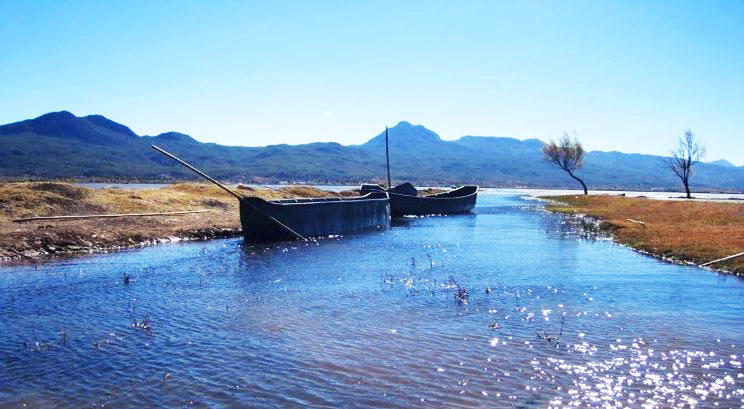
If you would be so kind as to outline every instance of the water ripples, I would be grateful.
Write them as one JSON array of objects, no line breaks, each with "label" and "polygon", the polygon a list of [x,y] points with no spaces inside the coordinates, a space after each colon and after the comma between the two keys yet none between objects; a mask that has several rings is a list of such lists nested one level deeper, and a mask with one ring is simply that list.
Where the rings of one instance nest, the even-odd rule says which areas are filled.
[{"label": "water ripples", "polygon": [[415,218],[388,231],[297,245],[245,246],[238,240],[168,245],[41,266],[6,268],[0,276],[0,407],[205,407],[535,407],[743,407],[744,286],[741,280],[720,277],[706,271],[658,262],[606,241],[585,240],[573,226],[517,198],[484,196],[474,216]]}]

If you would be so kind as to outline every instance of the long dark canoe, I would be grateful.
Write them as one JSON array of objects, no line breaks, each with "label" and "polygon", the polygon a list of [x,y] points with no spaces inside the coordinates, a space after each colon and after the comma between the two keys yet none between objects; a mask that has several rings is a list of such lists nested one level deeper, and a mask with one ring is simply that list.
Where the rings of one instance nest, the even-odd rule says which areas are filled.
[{"label": "long dark canoe", "polygon": [[256,197],[244,197],[240,199],[240,217],[245,240],[252,243],[291,240],[296,239],[298,234],[305,237],[316,237],[357,232],[377,227],[389,227],[391,216],[388,194],[380,191],[369,193],[361,197],[353,198],[288,199],[267,201]]},{"label": "long dark canoe", "polygon": [[288,199],[268,201],[257,197],[246,197],[241,195],[170,153],[152,144],[153,149],[178,162],[221,188],[239,200],[241,223],[245,240],[252,243],[292,240],[356,232],[376,227],[389,227],[391,216],[389,197],[386,192],[371,192],[361,197],[349,198]]},{"label": "long dark canoe", "polygon": [[[391,212],[392,216],[419,215],[451,214],[466,213],[472,211],[476,203],[478,187],[473,185],[463,186],[443,193],[419,196],[416,188],[411,183],[404,183],[389,190]],[[379,185],[364,184],[360,190],[362,194],[377,191],[386,191]]]}]

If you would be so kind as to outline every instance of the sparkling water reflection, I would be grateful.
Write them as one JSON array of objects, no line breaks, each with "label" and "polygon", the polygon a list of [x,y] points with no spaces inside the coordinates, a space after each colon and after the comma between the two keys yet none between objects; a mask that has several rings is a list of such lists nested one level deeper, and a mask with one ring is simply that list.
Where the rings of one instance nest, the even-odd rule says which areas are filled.
[{"label": "sparkling water reflection", "polygon": [[[662,263],[605,240],[586,240],[568,223],[517,197],[483,195],[473,215],[405,219],[389,230],[362,235],[324,239],[317,243],[248,247],[238,240],[175,244],[103,256],[0,269],[0,407],[160,406],[408,407],[741,407],[743,403],[744,281],[699,269]],[[468,293],[457,299],[458,286]]]}]

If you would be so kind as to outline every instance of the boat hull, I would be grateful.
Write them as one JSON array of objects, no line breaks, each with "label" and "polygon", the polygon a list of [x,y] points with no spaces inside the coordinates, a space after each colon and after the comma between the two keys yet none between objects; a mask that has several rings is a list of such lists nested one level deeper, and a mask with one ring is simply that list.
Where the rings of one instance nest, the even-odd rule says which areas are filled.
[{"label": "boat hull", "polygon": [[[442,193],[424,196],[418,196],[415,188],[409,183],[404,183],[388,191],[390,198],[391,213],[393,217],[409,215],[424,215],[453,214],[466,213],[472,211],[476,203],[478,187],[473,185],[465,186]],[[381,191],[382,187],[375,185],[363,185],[361,189],[362,193],[376,191]]]},{"label": "boat hull", "polygon": [[477,187],[472,192],[462,196],[451,197],[423,196],[414,196],[390,193],[391,216],[453,214],[466,213],[472,211],[475,206],[477,197]]},{"label": "boat hull", "polygon": [[292,240],[298,238],[291,230],[307,238],[352,233],[371,229],[377,227],[389,227],[391,215],[389,196],[383,192],[374,192],[358,198],[295,199],[268,201],[253,197],[247,197],[240,200],[240,216],[245,242],[256,243]]}]

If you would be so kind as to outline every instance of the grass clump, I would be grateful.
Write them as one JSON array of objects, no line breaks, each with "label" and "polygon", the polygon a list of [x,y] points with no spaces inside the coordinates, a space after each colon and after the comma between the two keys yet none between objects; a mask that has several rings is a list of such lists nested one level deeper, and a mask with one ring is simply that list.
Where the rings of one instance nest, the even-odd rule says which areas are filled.
[{"label": "grass clump", "polygon": [[54,182],[35,183],[31,182],[23,182],[19,183],[0,183],[0,222],[7,222],[14,218],[41,216],[82,214],[86,212],[103,211],[106,210],[100,205],[89,201],[90,189],[77,186],[73,184]]}]

